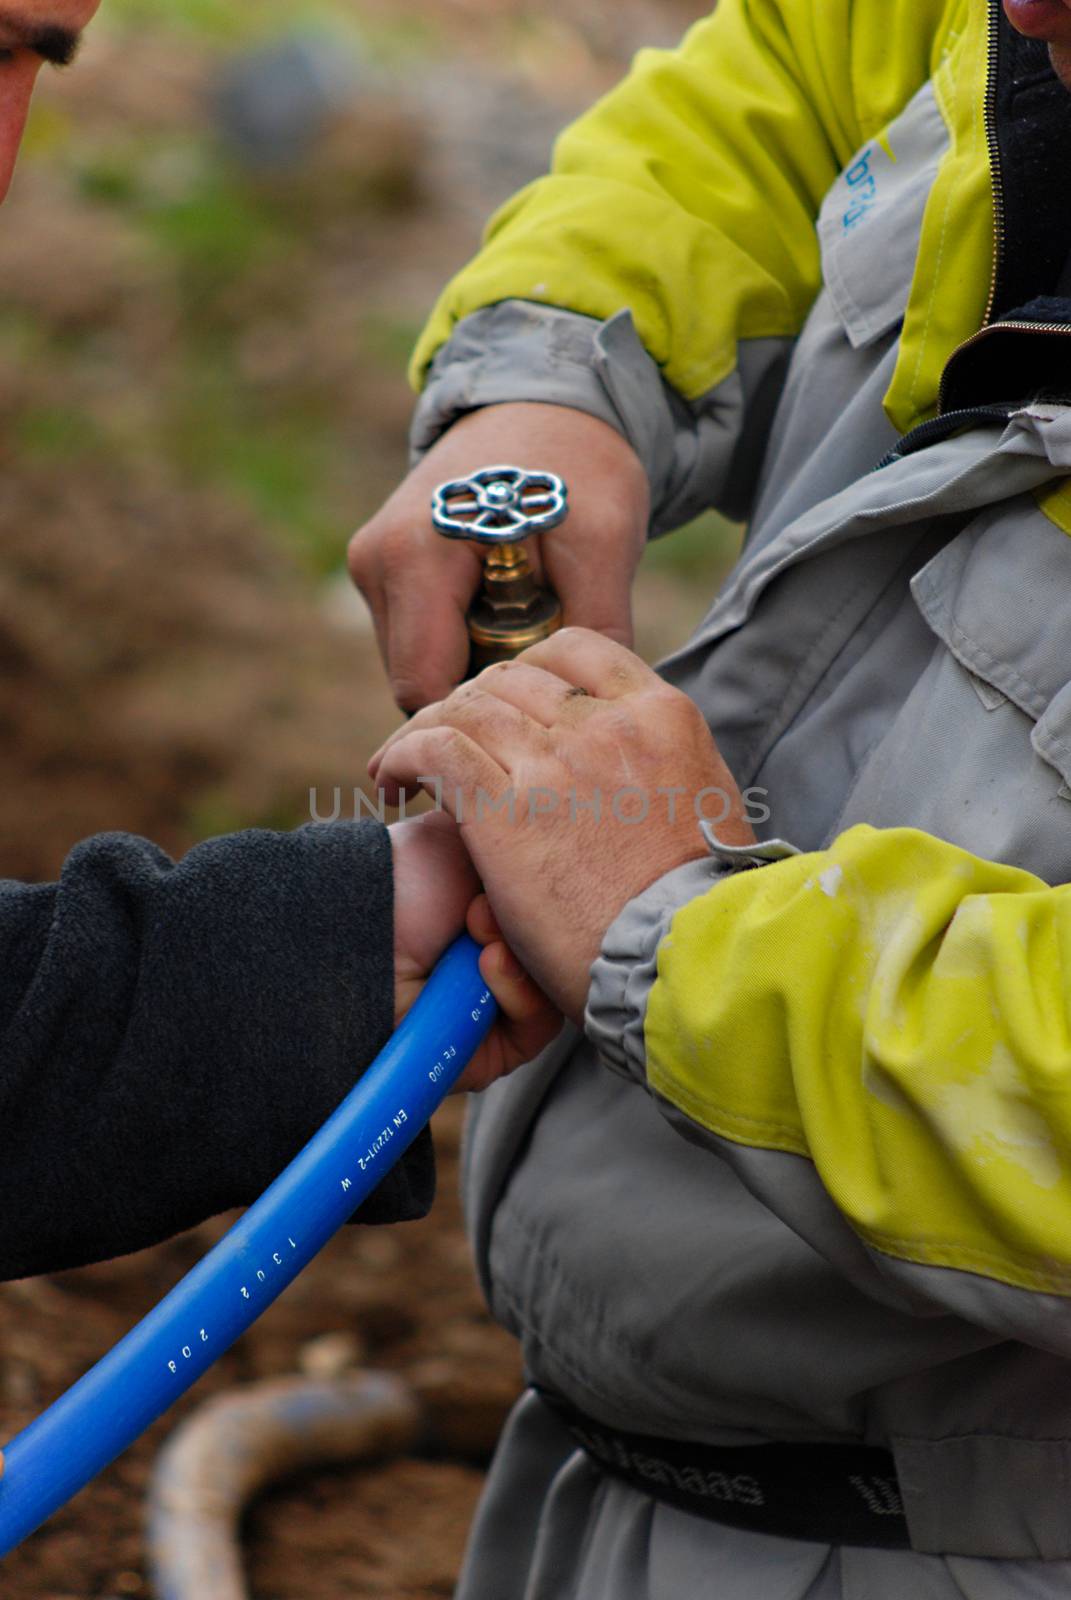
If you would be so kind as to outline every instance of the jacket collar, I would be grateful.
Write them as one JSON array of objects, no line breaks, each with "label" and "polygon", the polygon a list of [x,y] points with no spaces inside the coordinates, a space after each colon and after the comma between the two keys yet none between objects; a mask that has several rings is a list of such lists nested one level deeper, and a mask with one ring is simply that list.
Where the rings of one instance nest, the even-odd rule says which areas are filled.
[{"label": "jacket collar", "polygon": [[932,81],[951,138],[928,201],[895,375],[886,398],[886,412],[899,431],[906,434],[927,418],[995,403],[1018,402],[1042,393],[1071,398],[1071,350],[1061,335],[1071,320],[1071,301],[1057,291],[1071,247],[1071,98],[1054,75],[1044,44],[1023,39],[1008,23],[1000,0],[953,0],[948,13],[950,25]]}]

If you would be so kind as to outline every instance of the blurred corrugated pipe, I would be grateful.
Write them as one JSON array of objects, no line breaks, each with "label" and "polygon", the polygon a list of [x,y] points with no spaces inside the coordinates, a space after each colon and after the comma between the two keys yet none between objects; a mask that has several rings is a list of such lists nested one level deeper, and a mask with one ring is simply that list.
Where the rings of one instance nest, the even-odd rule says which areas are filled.
[{"label": "blurred corrugated pipe", "polygon": [[387,1458],[403,1452],[419,1439],[422,1413],[406,1384],[386,1373],[364,1372],[331,1379],[293,1378],[268,1380],[212,1398],[175,1432],[158,1458],[148,1496],[148,1540],[151,1574],[156,1600],[248,1600],[239,1535],[241,1516],[249,1501],[274,1481],[313,1466]]}]

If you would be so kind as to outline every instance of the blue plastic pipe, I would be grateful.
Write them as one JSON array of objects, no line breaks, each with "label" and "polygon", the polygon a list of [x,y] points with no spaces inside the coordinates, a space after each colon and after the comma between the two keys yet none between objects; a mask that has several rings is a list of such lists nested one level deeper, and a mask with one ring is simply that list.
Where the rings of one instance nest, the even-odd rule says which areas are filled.
[{"label": "blue plastic pipe", "polygon": [[497,1008],[478,971],[479,947],[465,935],[445,953],[403,1023],[350,1094],[293,1162],[196,1267],[95,1366],[5,1448],[5,1470],[0,1486],[0,1557],[7,1554],[100,1472],[196,1381],[280,1294],[352,1214],[406,1150],[454,1084],[493,1024]]}]

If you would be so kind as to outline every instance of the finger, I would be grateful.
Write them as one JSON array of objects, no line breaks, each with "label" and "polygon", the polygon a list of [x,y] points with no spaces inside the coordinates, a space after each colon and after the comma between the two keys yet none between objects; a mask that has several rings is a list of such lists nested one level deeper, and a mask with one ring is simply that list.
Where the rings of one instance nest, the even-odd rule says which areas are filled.
[{"label": "finger", "polygon": [[457,824],[445,811],[428,811],[419,816],[393,822],[388,831],[392,850],[394,893],[394,935],[396,958],[401,951],[423,972],[427,972],[440,954],[446,931],[456,930],[481,885]]},{"label": "finger", "polygon": [[499,663],[485,669],[474,681],[474,685],[517,708],[545,728],[551,728],[566,718],[573,719],[590,711],[596,703],[585,689],[523,659]]},{"label": "finger", "polygon": [[368,608],[372,621],[377,647],[381,661],[386,665],[388,658],[388,620],[385,600],[382,588],[379,584],[368,580],[359,582],[351,569],[351,576],[355,586]]},{"label": "finger", "polygon": [[606,552],[606,558],[601,560],[588,539],[577,539],[567,526],[560,533],[542,537],[542,563],[547,582],[561,600],[564,626],[589,628],[626,647],[631,646],[633,639],[631,592],[635,563],[621,559],[621,552],[616,544]]},{"label": "finger", "polygon": [[523,970],[505,944],[498,942],[482,951],[480,961],[481,975],[498,1002],[500,1014],[492,1031],[461,1076],[452,1092],[482,1092],[493,1083],[539,1055],[553,1040],[561,1030],[564,1019]]},{"label": "finger", "polygon": [[470,684],[461,685],[450,694],[415,713],[391,733],[369,759],[367,769],[373,780],[386,751],[412,732],[445,725],[453,725],[455,719],[447,714],[449,708],[455,701],[459,702],[475,691],[475,680]]},{"label": "finger", "polygon": [[518,661],[541,668],[601,699],[621,698],[661,682],[651,668],[629,649],[588,629],[571,627],[563,629],[523,652]]},{"label": "finger", "polygon": [[350,579],[369,608],[381,657],[385,664],[387,657],[387,617],[379,564],[372,554],[376,544],[375,520],[354,532],[347,549],[347,563]]},{"label": "finger", "polygon": [[466,621],[466,612],[479,583],[481,570],[480,558],[465,545],[415,552],[405,565],[389,573],[384,586],[384,604],[387,621],[387,667],[393,694],[401,709],[413,712],[445,697],[463,678],[468,665],[470,645]]},{"label": "finger", "polygon": [[387,737],[369,759],[366,770],[374,782],[384,756],[388,749],[413,733],[423,731],[440,725],[438,713],[443,701],[437,701],[420,710],[404,721]]},{"label": "finger", "polygon": [[480,975],[498,1004],[498,1009],[511,1024],[508,1035],[516,1043],[522,1043],[523,1028],[532,1022],[545,1021],[549,1014],[557,1014],[543,991],[528,975],[507,944],[497,941],[480,952]]},{"label": "finger", "polygon": [[491,756],[506,772],[512,772],[521,759],[546,746],[546,730],[542,724],[527,716],[524,711],[492,694],[474,682],[460,687],[446,699],[417,714],[405,729],[397,730],[370,762],[369,771],[373,779],[378,779],[384,754],[411,731],[422,731],[436,727],[453,727],[465,733]]},{"label": "finger", "polygon": [[502,940],[502,932],[486,894],[481,893],[471,901],[466,916],[466,927],[472,938],[482,945],[487,945]]},{"label": "finger", "polygon": [[386,752],[377,773],[377,781],[388,804],[396,806],[402,794],[411,795],[422,789],[434,797],[437,803],[459,822],[471,814],[481,793],[493,801],[501,799],[509,787],[508,774],[469,736],[452,727],[433,727],[409,733]]},{"label": "finger", "polygon": [[453,721],[443,713],[455,696],[462,696],[471,690],[472,685],[461,685],[449,694],[414,713],[388,736],[370,758],[367,767],[370,776],[374,778],[385,753],[389,748],[413,732],[446,725]]}]

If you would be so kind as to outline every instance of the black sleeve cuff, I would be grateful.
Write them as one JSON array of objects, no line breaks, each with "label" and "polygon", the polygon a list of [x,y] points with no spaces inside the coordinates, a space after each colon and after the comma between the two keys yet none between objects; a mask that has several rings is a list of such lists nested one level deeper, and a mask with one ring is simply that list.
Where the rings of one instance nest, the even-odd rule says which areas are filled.
[{"label": "black sleeve cuff", "polygon": [[[4,1173],[8,1227],[0,1227],[0,1277],[62,1268],[141,1248],[222,1210],[251,1203],[318,1129],[368,1066],[393,1029],[393,886],[390,835],[378,823],[314,825],[288,834],[250,831],[198,845],[177,865],[147,841],[109,834],[77,846],[53,890],[5,885],[0,942],[20,945],[18,993],[0,986],[0,1168]],[[381,1222],[419,1218],[430,1208],[436,1182],[430,1134],[424,1133],[361,1209],[357,1220]]]}]

